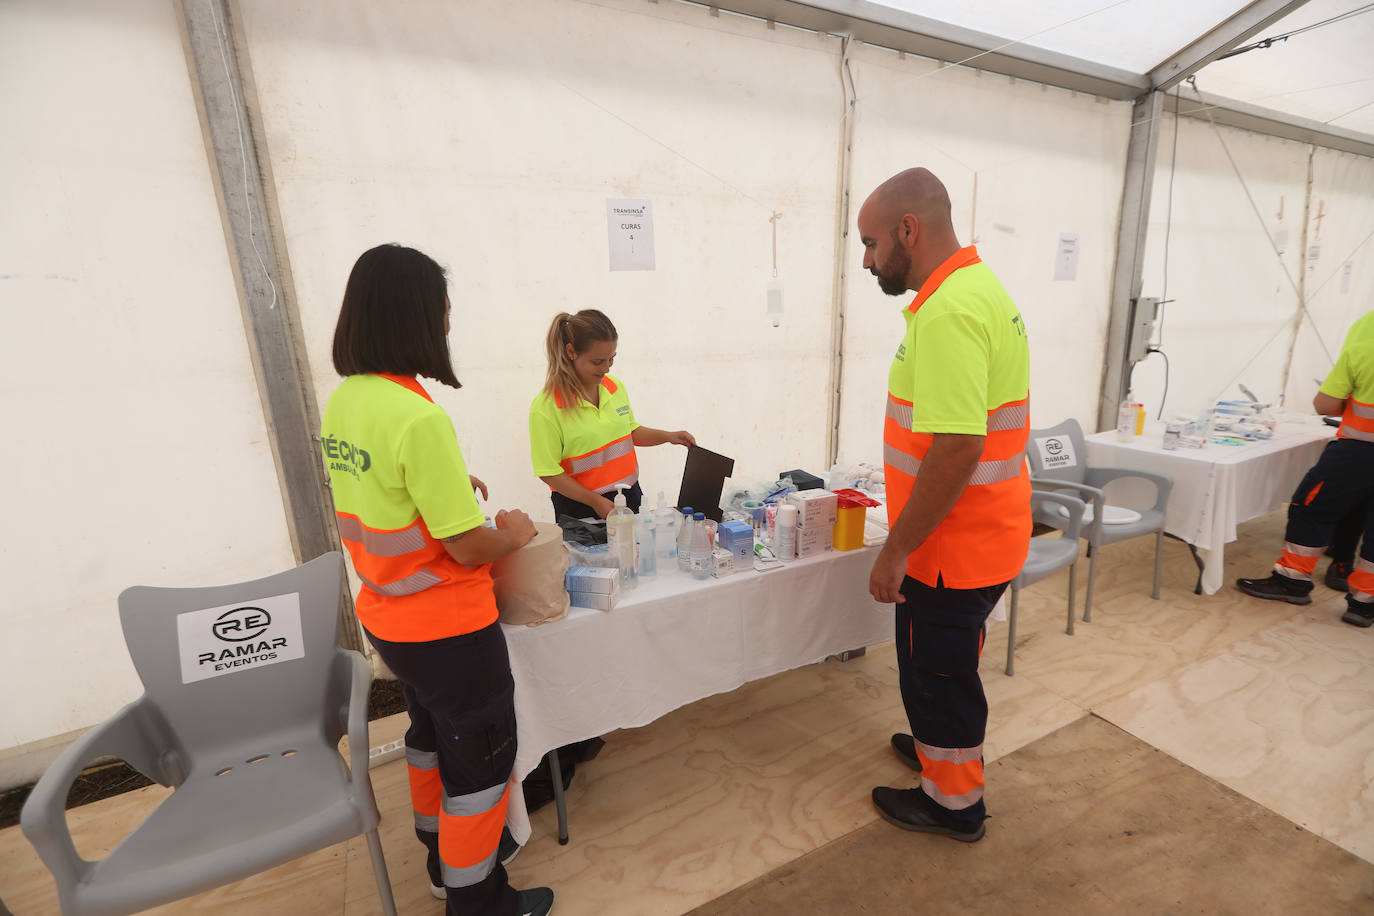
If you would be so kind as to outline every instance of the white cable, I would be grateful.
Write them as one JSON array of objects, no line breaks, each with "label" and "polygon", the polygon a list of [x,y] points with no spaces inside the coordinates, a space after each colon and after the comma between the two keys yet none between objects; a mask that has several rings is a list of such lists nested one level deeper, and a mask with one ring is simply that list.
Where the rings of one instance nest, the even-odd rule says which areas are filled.
[{"label": "white cable", "polygon": [[207,0],[207,5],[211,13],[227,84],[231,95],[242,161],[245,202],[247,207],[249,240],[254,253],[271,289],[272,297],[268,309],[275,309],[278,301],[278,293],[271,273],[268,269],[264,255],[259,249],[253,229],[252,198],[249,181],[249,172],[245,138],[240,112],[240,105],[228,64],[225,39],[221,31],[221,25],[217,12],[215,0]]}]

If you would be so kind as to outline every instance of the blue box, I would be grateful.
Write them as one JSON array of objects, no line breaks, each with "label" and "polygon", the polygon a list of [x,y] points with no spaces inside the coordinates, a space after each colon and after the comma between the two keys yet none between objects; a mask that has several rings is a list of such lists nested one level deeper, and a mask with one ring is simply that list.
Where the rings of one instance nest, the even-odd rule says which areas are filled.
[{"label": "blue box", "polygon": [[619,570],[615,568],[608,568],[581,566],[572,566],[565,574],[565,589],[571,593],[581,592],[583,593],[617,595],[619,590]]},{"label": "blue box", "polygon": [[754,534],[752,526],[748,522],[738,521],[732,521],[719,524],[717,531],[717,546],[733,554],[737,559],[752,563],[754,551]]}]

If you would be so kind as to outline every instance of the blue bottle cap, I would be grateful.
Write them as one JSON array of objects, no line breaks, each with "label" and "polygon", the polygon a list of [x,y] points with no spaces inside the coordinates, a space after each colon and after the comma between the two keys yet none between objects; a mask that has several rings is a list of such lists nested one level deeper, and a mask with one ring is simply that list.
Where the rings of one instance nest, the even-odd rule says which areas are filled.
[{"label": "blue bottle cap", "polygon": [[693,514],[693,508],[685,505],[682,509],[682,513],[689,516]]},{"label": "blue bottle cap", "polygon": [[701,521],[705,519],[704,513],[700,512],[696,512],[693,516],[693,520]]}]

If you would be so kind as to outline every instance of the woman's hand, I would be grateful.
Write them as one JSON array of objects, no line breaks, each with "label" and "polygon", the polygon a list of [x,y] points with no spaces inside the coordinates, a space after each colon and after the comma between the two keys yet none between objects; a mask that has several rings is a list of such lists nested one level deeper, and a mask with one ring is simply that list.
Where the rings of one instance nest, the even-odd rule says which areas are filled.
[{"label": "woman's hand", "polygon": [[613,500],[598,495],[597,499],[590,505],[596,513],[598,518],[605,519],[614,508],[614,504]]},{"label": "woman's hand", "polygon": [[486,500],[489,498],[487,485],[482,480],[473,475],[469,475],[470,482],[474,490],[480,492],[482,499]]},{"label": "woman's hand", "polygon": [[693,435],[689,432],[685,430],[666,432],[666,442],[672,444],[684,446],[694,446],[697,444]]},{"label": "woman's hand", "polygon": [[537,530],[529,516],[521,510],[500,510],[494,517],[494,524],[498,530],[508,533],[514,543],[515,547],[522,547],[535,537]]}]

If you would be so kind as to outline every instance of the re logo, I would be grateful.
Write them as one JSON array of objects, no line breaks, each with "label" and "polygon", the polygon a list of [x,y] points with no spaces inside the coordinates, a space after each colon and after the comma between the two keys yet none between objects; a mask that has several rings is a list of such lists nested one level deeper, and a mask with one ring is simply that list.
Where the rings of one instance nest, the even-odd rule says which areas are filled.
[{"label": "re logo", "polygon": [[272,620],[271,616],[264,608],[252,606],[244,606],[227,611],[216,618],[211,627],[213,634],[220,640],[231,642],[244,642],[261,636],[271,624]]},{"label": "re logo", "polygon": [[1047,453],[1052,456],[1058,456],[1063,450],[1063,444],[1061,440],[1054,438],[1046,439],[1045,448]]}]

